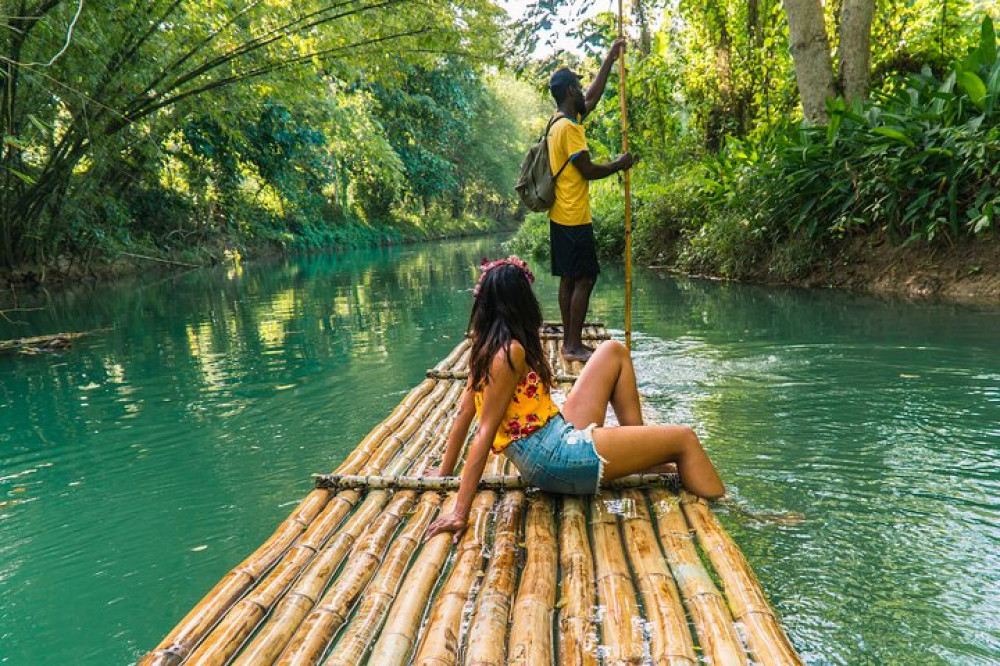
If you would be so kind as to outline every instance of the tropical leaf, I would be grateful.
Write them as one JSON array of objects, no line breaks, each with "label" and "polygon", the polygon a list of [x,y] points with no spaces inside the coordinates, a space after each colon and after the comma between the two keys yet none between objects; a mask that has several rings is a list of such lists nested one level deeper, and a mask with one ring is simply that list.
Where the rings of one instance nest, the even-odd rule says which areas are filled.
[{"label": "tropical leaf", "polygon": [[969,71],[962,71],[958,73],[957,77],[960,88],[965,92],[980,111],[986,111],[986,106],[985,99],[987,91],[986,86],[976,73]]},{"label": "tropical leaf", "polygon": [[897,129],[886,127],[877,127],[872,130],[876,134],[890,138],[891,138],[905,144],[912,148],[916,146],[913,140],[901,131]]}]

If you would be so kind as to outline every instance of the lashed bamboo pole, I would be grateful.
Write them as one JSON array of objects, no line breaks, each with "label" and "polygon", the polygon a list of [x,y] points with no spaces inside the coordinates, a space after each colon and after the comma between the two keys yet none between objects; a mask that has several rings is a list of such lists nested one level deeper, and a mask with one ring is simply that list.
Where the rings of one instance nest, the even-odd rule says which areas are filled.
[{"label": "lashed bamboo pole", "polygon": [[488,491],[476,494],[470,511],[468,528],[459,543],[452,569],[433,604],[413,662],[416,666],[434,666],[447,663],[455,663],[458,657],[461,623],[463,611],[469,598],[470,589],[477,580],[477,574],[482,570],[484,545],[487,534],[491,509],[496,500],[496,494]]},{"label": "lashed bamboo pole", "polygon": [[544,342],[546,354],[548,358],[549,366],[553,374],[560,372],[558,348],[558,339],[551,339]]},{"label": "lashed bamboo pole", "polygon": [[513,594],[517,577],[516,557],[523,519],[525,496],[523,492],[515,491],[506,494],[501,501],[496,521],[490,563],[476,602],[475,614],[469,629],[469,642],[464,661],[465,666],[503,666],[506,662],[506,639]]},{"label": "lashed bamboo pole", "polygon": [[442,436],[442,430],[447,430],[449,414],[457,405],[457,400],[462,391],[462,385],[453,385],[446,393],[432,412],[427,416],[418,433],[403,447],[403,438],[390,438],[395,446],[385,446],[375,453],[362,471],[363,474],[372,474],[383,473],[387,475],[400,474],[409,468],[418,457],[428,450],[428,443],[433,445],[436,437]]},{"label": "lashed bamboo pole", "polygon": [[468,339],[464,339],[443,359],[433,368],[441,371],[450,369],[458,363],[463,354],[467,353],[471,345]]},{"label": "lashed bamboo pole", "polygon": [[332,499],[303,535],[261,583],[234,606],[223,618],[185,663],[192,665],[205,666],[225,663],[239,648],[247,637],[320,547],[358,502],[359,494],[354,490],[344,490]]},{"label": "lashed bamboo pole", "polygon": [[[452,534],[442,532],[425,543],[405,578],[406,593],[395,599],[368,662],[374,666],[400,666],[406,664],[416,641],[421,619],[433,588],[452,548]],[[452,493],[445,501],[441,510],[441,515],[450,513],[454,508],[457,495]]]},{"label": "lashed bamboo pole", "polygon": [[649,495],[654,509],[661,545],[673,576],[678,585],[682,599],[692,620],[703,655],[714,663],[741,665],[748,664],[747,656],[736,630],[724,599],[702,564],[683,514],[678,496],[661,490],[650,490]]},{"label": "lashed bamboo pole", "polygon": [[545,494],[531,498],[527,515],[525,545],[527,556],[512,613],[512,623],[508,639],[508,664],[520,666],[543,666],[553,663],[552,623],[556,598],[557,563],[558,558],[553,507],[551,498]]},{"label": "lashed bamboo pole", "polygon": [[[395,428],[387,432],[383,438],[374,440],[367,446],[367,450],[356,461],[352,461],[349,470],[346,462],[336,470],[342,473],[358,473],[377,453],[380,448],[388,445],[396,447],[406,442],[424,423],[428,413],[438,405],[451,386],[446,382],[434,382],[430,392],[408,412],[404,412],[404,416]],[[349,457],[353,456],[362,447],[358,447]]]},{"label": "lashed bamboo pole", "polygon": [[356,615],[339,640],[326,661],[325,666],[356,666],[362,663],[366,653],[372,645],[404,579],[404,574],[421,538],[441,503],[440,494],[428,492],[422,495],[413,515],[400,535],[393,544],[382,566],[365,591]]},{"label": "lashed bamboo pole", "polygon": [[254,666],[260,664],[270,664],[279,655],[316,602],[360,534],[372,523],[389,499],[388,491],[372,491],[365,499],[344,525],[317,555],[277,606],[260,630],[233,663],[242,666]]},{"label": "lashed bamboo pole", "polygon": [[646,621],[649,626],[651,662],[657,666],[691,666],[698,663],[691,636],[678,592],[663,557],[651,520],[645,493],[638,490],[623,491],[623,499],[629,502],[631,510],[622,516],[623,533],[632,570],[642,597]]},{"label": "lashed bamboo pole", "polygon": [[163,665],[170,666],[180,663],[228,610],[266,571],[270,569],[320,512],[331,497],[330,491],[317,489],[310,493],[277,529],[270,538],[239,565],[227,574],[183,619],[160,643],[157,647],[140,661],[141,666]]},{"label": "lashed bamboo pole", "polygon": [[743,623],[749,648],[756,662],[765,666],[798,666],[803,662],[789,641],[752,570],[740,550],[721,526],[705,500],[684,491],[681,503],[684,514],[695,531],[703,549],[721,580],[729,607],[735,620]]},{"label": "lashed bamboo pole", "polygon": [[601,645],[605,664],[619,665],[640,663],[645,651],[643,623],[622,542],[617,514],[609,510],[608,503],[614,502],[621,506],[628,504],[603,492],[593,498],[591,506],[591,524],[598,596],[600,607]]},{"label": "lashed bamboo pole", "polygon": [[[584,328],[603,328],[606,326],[605,322],[597,321],[584,321]],[[563,322],[546,320],[542,324],[543,328],[561,328]]]},{"label": "lashed bamboo pole", "polygon": [[597,629],[594,620],[595,585],[594,581],[593,558],[588,537],[586,506],[580,497],[567,496],[562,498],[559,531],[559,554],[561,573],[558,630],[558,653],[560,666],[597,666]]},{"label": "lashed bamboo pole", "polygon": [[[323,488],[354,488],[435,491],[457,490],[460,485],[461,476],[428,477],[377,475],[342,475],[316,474],[313,478],[317,486]],[[615,489],[661,487],[675,488],[680,482],[677,473],[641,473],[604,481],[601,488]],[[519,475],[496,475],[484,474],[481,478],[478,488],[482,490],[524,490],[532,487]]]},{"label": "lashed bamboo pole", "polygon": [[286,666],[317,663],[322,657],[333,636],[346,620],[352,605],[380,565],[392,537],[403,520],[403,515],[413,504],[416,494],[410,490],[396,494],[383,512],[368,528],[364,536],[353,550],[345,568],[302,623],[277,662],[281,666]]},{"label": "lashed bamboo pole", "polygon": [[[605,340],[610,338],[607,332],[594,326],[585,326],[581,332],[581,340]],[[557,327],[559,331],[552,332],[543,330],[539,335],[540,339],[544,341],[555,340],[559,340],[563,337],[561,325]]]},{"label": "lashed bamboo pole", "polygon": [[[426,376],[431,379],[446,380],[464,381],[468,379],[469,374],[467,370],[460,370],[456,371],[448,370],[440,371],[432,369],[426,371]],[[563,372],[557,372],[552,378],[555,383],[570,383],[576,380],[577,374],[567,374]],[[581,369],[583,364],[580,364]]]},{"label": "lashed bamboo pole", "polygon": [[335,470],[340,473],[357,473],[370,458],[374,451],[383,443],[385,439],[394,435],[399,436],[398,430],[400,425],[416,411],[425,406],[429,409],[434,399],[428,396],[434,390],[444,390],[439,387],[437,382],[428,379],[417,386],[396,408],[389,417],[373,429]]}]

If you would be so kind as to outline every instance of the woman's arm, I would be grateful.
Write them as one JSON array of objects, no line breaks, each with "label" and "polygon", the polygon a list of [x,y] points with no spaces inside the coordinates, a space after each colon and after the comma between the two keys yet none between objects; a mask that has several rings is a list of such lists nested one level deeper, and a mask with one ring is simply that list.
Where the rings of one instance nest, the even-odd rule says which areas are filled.
[{"label": "woman's arm", "polygon": [[442,460],[436,471],[436,476],[450,476],[453,472],[473,419],[475,415],[475,408],[474,395],[470,380],[467,384],[462,394],[459,409],[456,415],[447,441],[446,450]]},{"label": "woman's arm", "polygon": [[446,531],[454,533],[453,541],[457,543],[467,527],[468,515],[494,439],[503,417],[515,392],[519,377],[524,373],[525,365],[523,348],[516,342],[511,345],[510,358],[513,370],[508,362],[507,355],[502,352],[494,357],[489,372],[490,381],[485,387],[478,431],[468,453],[463,471],[456,504],[453,513],[438,518],[428,529],[426,535],[428,539],[440,532]]}]

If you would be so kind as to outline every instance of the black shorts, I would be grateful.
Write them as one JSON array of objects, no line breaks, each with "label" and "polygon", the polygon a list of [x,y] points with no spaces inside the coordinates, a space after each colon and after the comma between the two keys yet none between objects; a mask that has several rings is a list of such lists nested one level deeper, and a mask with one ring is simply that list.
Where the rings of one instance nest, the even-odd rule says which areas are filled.
[{"label": "black shorts", "polygon": [[597,256],[593,228],[592,224],[569,226],[559,224],[550,220],[550,240],[552,275],[564,277],[596,277],[600,271]]}]

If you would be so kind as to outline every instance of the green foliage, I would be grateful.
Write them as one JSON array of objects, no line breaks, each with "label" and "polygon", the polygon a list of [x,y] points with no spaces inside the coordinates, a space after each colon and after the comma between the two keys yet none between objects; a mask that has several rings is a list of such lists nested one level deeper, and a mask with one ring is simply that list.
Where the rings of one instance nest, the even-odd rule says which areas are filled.
[{"label": "green foliage", "polygon": [[[495,211],[511,211],[512,195],[501,187],[503,165],[457,170],[450,160],[462,146],[448,143],[458,129],[481,121],[490,109],[489,67],[501,49],[503,12],[490,0],[464,2],[383,0],[228,3],[215,1],[152,0],[127,7],[109,0],[92,0],[75,19],[77,3],[41,3],[27,11],[7,11],[9,23],[0,35],[0,136],[0,265],[53,261],[61,255],[113,253],[117,248],[140,243],[151,249],[226,242],[273,242],[314,247],[403,238],[405,232],[393,228],[416,210],[444,209],[463,219],[487,201]],[[403,108],[380,104],[372,90],[401,91],[413,82],[416,71],[428,92],[400,97]],[[420,150],[415,150],[396,127],[423,123]],[[492,117],[505,141],[515,132],[519,117]],[[448,128],[441,136],[431,132],[436,121]],[[497,153],[505,165],[510,151]]]},{"label": "green foliage", "polygon": [[855,232],[885,233],[898,240],[953,238],[981,235],[995,228],[1000,205],[1000,62],[996,56],[996,38],[989,18],[983,22],[981,40],[944,80],[938,78],[929,70],[907,76],[906,83],[876,94],[872,102],[848,107],[841,99],[830,103],[830,124],[825,127],[800,127],[778,134],[773,143],[762,148],[763,156],[757,158],[736,141],[718,160],[719,188],[753,200],[765,225],[779,238],[800,233],[811,239],[838,239]]}]

